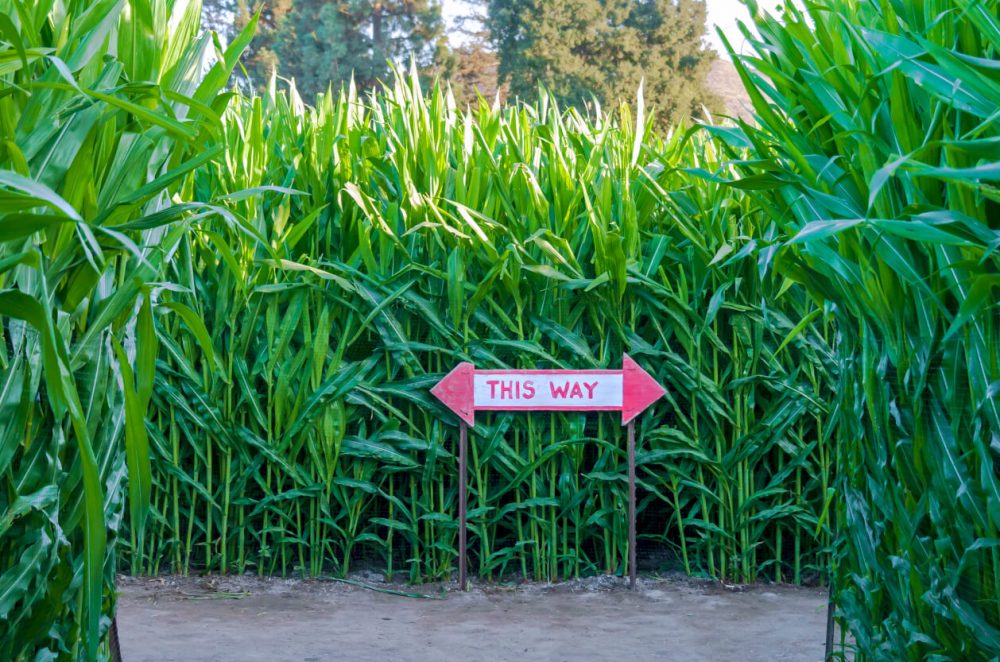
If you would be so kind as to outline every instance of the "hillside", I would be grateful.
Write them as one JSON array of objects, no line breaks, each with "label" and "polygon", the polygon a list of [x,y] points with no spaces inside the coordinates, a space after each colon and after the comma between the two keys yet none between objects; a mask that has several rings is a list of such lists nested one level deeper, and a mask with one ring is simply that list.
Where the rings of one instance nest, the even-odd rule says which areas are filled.
[{"label": "hillside", "polygon": [[732,62],[720,58],[714,61],[707,79],[708,89],[723,100],[726,115],[733,117],[738,117],[747,121],[751,119],[751,106],[750,99]]}]

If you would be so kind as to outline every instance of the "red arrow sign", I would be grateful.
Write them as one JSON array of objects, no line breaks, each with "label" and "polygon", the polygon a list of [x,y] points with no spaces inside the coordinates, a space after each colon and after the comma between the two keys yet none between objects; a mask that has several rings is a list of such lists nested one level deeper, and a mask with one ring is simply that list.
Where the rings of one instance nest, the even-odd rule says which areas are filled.
[{"label": "red arrow sign", "polygon": [[461,363],[431,389],[431,393],[470,426],[474,426],[474,419],[476,410],[531,411],[622,411],[622,425],[631,421],[667,391],[626,354],[623,358],[623,368],[619,370],[476,370],[472,363]]}]

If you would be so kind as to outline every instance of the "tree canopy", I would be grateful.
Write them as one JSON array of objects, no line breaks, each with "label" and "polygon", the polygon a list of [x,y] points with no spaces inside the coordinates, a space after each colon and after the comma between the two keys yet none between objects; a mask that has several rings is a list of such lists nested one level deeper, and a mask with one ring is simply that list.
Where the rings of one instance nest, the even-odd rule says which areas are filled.
[{"label": "tree canopy", "polygon": [[[388,76],[390,62],[405,63],[412,57],[420,70],[432,72],[445,54],[444,27],[439,0],[341,0],[334,2],[319,0],[278,0],[267,4],[262,18],[261,27],[248,55],[248,71],[255,86],[265,86],[273,71],[286,78],[294,78],[300,92],[309,99],[329,86],[341,84],[353,78],[360,88],[369,88]],[[241,0],[240,12],[245,21],[257,8]]]},{"label": "tree canopy", "polygon": [[698,113],[703,104],[713,108],[717,103],[705,89],[705,80],[715,54],[702,42],[706,31],[706,8],[703,0],[488,0],[488,27],[498,52],[500,82],[509,84],[511,95],[526,98],[534,96],[538,84],[543,84],[563,102],[582,108],[594,100],[604,103],[633,96],[644,78],[648,98],[652,99],[663,121],[676,121]]},{"label": "tree canopy", "polygon": [[604,105],[633,97],[644,79],[646,95],[661,124],[673,123],[701,113],[703,106],[717,111],[721,103],[706,89],[706,79],[715,55],[705,44],[706,7],[704,0],[466,0],[466,16],[458,18],[452,33],[462,35],[452,48],[447,44],[440,0],[272,0],[258,8],[261,0],[207,0],[206,11],[216,24],[233,14],[239,28],[260,8],[262,12],[257,35],[244,60],[253,87],[264,88],[274,71],[284,78],[294,78],[299,90],[308,100],[331,85],[337,87],[353,78],[360,89],[369,88],[388,76],[390,61],[406,65],[412,56],[423,77],[439,76],[451,83],[460,102],[474,101],[477,92],[491,100],[498,90],[503,97],[534,98],[539,83],[546,87],[564,104],[584,108],[596,101]]}]

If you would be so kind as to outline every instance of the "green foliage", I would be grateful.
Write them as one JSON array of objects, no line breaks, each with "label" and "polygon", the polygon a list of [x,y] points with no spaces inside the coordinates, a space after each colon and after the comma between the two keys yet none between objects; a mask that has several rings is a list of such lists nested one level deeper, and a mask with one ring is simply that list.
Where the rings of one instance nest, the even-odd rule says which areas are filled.
[{"label": "green foliage", "polygon": [[0,659],[95,659],[114,606],[114,543],[121,529],[126,471],[131,477],[128,488],[133,537],[142,542],[151,489],[145,414],[152,392],[156,351],[153,311],[158,292],[151,284],[187,227],[178,221],[190,205],[176,205],[170,197],[189,174],[215,156],[224,97],[217,96],[238,56],[238,48],[226,53],[202,81],[202,69],[212,51],[211,36],[198,37],[199,2],[155,2],[103,3],[4,0],[0,5],[0,128],[0,453]]},{"label": "green foliage", "polygon": [[704,44],[706,9],[703,0],[564,0],[553,2],[538,0],[489,0],[489,26],[500,57],[499,75],[502,82],[509,82],[512,96],[524,99],[532,99],[541,83],[562,102],[582,108],[593,102],[613,106],[621,99],[631,98],[644,78],[646,95],[652,101],[664,127],[701,114],[703,104],[714,108],[718,104],[705,89],[705,81],[714,55]]},{"label": "green foliage", "polygon": [[[264,89],[274,72],[285,78],[294,78],[297,87],[310,102],[330,87],[337,89],[353,80],[362,89],[372,88],[381,80],[388,80],[391,62],[403,63],[412,57],[423,70],[433,68],[445,54],[444,27],[439,0],[343,0],[339,2],[325,2],[321,0],[287,0],[270,6],[267,26],[258,36],[249,55],[251,79],[258,89]],[[249,17],[252,13],[244,2],[243,16]]]},{"label": "green foliage", "polygon": [[1000,653],[1000,398],[1000,324],[995,287],[1000,281],[1000,197],[997,192],[1000,123],[997,119],[1000,4],[995,0],[950,0],[858,2],[788,2],[783,23],[758,13],[759,39],[749,39],[756,54],[739,59],[738,68],[753,98],[759,124],[724,133],[735,146],[752,145],[752,160],[741,168],[746,176],[739,182],[793,240],[774,266],[834,306],[840,337],[837,397],[829,423],[837,428],[840,479],[834,504],[837,512],[836,597],[840,620],[849,627],[861,659],[995,659]]},{"label": "green foliage", "polygon": [[[0,0],[0,610],[0,658],[96,658],[114,603],[115,546],[122,542],[133,571],[347,572],[360,557],[414,580],[448,577],[455,565],[456,473],[454,420],[426,391],[458,360],[485,367],[613,367],[626,350],[668,387],[668,395],[638,423],[640,542],[671,550],[685,570],[741,581],[801,579],[834,563],[838,611],[863,659],[987,659],[1000,655],[1000,448],[997,165],[998,0],[790,2],[784,23],[759,15],[755,54],[736,62],[754,102],[759,124],[655,134],[643,103],[585,117],[556,103],[577,88],[559,83],[530,106],[461,110],[441,87],[423,95],[416,72],[366,96],[352,87],[311,107],[273,83],[262,98],[220,95],[254,26],[217,54],[211,35],[197,36],[200,4],[163,0],[96,3]],[[470,441],[471,550],[478,575],[548,578],[627,572],[623,438],[614,417],[553,414],[482,416]],[[546,2],[551,17],[595,27],[608,16],[626,32],[642,12]],[[522,55],[570,61],[593,43],[552,57],[527,41]],[[542,12],[542,4],[507,2],[504,7]]]},{"label": "green foliage", "polygon": [[[324,98],[316,109],[301,104],[294,91],[245,101],[226,116],[228,158],[198,172],[188,186],[218,199],[227,213],[186,240],[168,276],[184,287],[168,295],[205,321],[204,331],[175,315],[157,319],[161,350],[150,438],[154,462],[153,516],[145,547],[132,549],[144,571],[346,573],[360,557],[412,580],[448,577],[456,563],[456,430],[453,418],[427,391],[455,363],[468,359],[483,367],[615,367],[625,349],[669,387],[670,395],[639,423],[640,540],[666,550],[678,566],[744,581],[762,577],[796,580],[823,567],[826,539],[820,515],[831,476],[832,450],[822,422],[830,396],[823,315],[780,277],[763,278],[748,250],[774,232],[721,185],[690,186],[678,166],[718,167],[714,147],[679,133],[665,142],[651,132],[643,106],[589,119],[559,109],[549,95],[533,106],[458,111],[439,87],[424,97],[414,75],[373,96]],[[480,417],[470,443],[471,566],[482,578],[513,574],[540,579],[627,571],[626,471],[622,429],[613,415],[498,415]]]}]

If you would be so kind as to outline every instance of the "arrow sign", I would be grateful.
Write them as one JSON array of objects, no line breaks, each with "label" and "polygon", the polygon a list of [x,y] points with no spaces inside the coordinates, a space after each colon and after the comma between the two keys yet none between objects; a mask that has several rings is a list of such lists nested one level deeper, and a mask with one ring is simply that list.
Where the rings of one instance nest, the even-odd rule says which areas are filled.
[{"label": "arrow sign", "polygon": [[631,421],[667,391],[626,354],[623,358],[622,370],[476,370],[472,363],[461,363],[431,389],[431,393],[472,428],[476,410],[507,411],[622,411],[622,426]]}]

